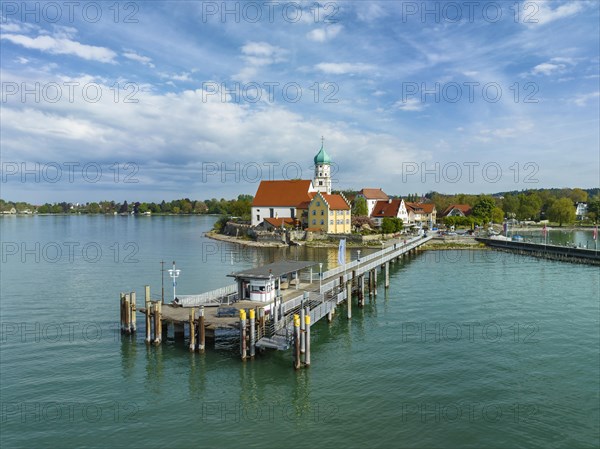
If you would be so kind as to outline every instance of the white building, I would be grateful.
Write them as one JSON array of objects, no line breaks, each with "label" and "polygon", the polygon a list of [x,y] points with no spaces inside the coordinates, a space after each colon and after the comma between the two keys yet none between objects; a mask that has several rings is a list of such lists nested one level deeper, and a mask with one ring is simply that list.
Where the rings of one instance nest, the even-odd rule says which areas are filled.
[{"label": "white building", "polygon": [[375,204],[379,201],[386,201],[390,198],[383,191],[382,189],[368,188],[363,188],[355,197],[361,197],[365,199],[367,204],[368,216],[372,216],[373,211]]}]

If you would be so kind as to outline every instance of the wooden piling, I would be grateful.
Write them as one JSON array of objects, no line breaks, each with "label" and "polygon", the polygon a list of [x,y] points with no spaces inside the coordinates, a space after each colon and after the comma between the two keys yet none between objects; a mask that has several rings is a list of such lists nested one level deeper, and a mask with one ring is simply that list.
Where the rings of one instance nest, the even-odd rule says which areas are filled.
[{"label": "wooden piling", "polygon": [[250,357],[253,358],[255,357],[255,348],[256,338],[255,315],[255,309],[250,309],[249,312],[249,320],[250,330],[249,328],[250,336]]},{"label": "wooden piling", "polygon": [[300,310],[300,336],[301,334],[300,343],[300,353],[303,354],[305,353],[305,342],[304,338],[305,326],[305,320],[306,312],[305,314],[304,304],[302,303]]},{"label": "wooden piling", "polygon": [[389,289],[390,281],[390,262],[386,262],[385,267],[384,287],[387,289],[388,287]]},{"label": "wooden piling", "polygon": [[136,292],[134,291],[130,293],[130,331],[131,333],[135,333],[137,329],[136,322],[136,315],[137,311],[136,302]]},{"label": "wooden piling", "polygon": [[121,332],[124,332],[125,328],[125,321],[124,302],[124,293],[120,293],[120,324]]},{"label": "wooden piling", "polygon": [[154,344],[157,345],[161,344],[162,340],[162,308],[161,303],[158,301],[154,303],[154,333],[155,335]]},{"label": "wooden piling", "polygon": [[205,349],[205,323],[204,306],[200,307],[198,322],[198,332],[199,336],[198,349],[200,353],[204,353]]},{"label": "wooden piling", "polygon": [[247,356],[246,333],[246,313],[245,309],[240,309],[240,344],[241,360],[245,360]]},{"label": "wooden piling", "polygon": [[300,341],[300,318],[298,314],[294,314],[293,320],[294,324],[294,368],[299,369],[301,364]]},{"label": "wooden piling", "polygon": [[150,292],[150,288],[147,284],[145,287],[145,318],[146,336],[145,340],[148,345],[152,342],[151,331],[151,307]]},{"label": "wooden piling", "polygon": [[311,320],[310,315],[308,312],[305,316],[305,332],[304,336],[305,342],[305,364],[307,367],[310,366],[311,361],[310,346],[310,334]]},{"label": "wooden piling", "polygon": [[124,296],[124,312],[125,316],[124,321],[124,332],[128,334],[131,333],[131,320],[130,315],[131,317],[130,299],[130,295],[131,294],[127,293]]},{"label": "wooden piling", "polygon": [[373,269],[373,288],[374,296],[376,297],[378,293],[377,290],[377,269]]},{"label": "wooden piling", "polygon": [[350,319],[352,318],[352,296],[351,281],[348,281],[346,285],[347,308],[347,318]]},{"label": "wooden piling", "polygon": [[192,353],[196,350],[196,336],[195,313],[195,308],[191,308],[190,312],[189,313],[189,334],[190,336],[189,349]]},{"label": "wooden piling", "polygon": [[358,291],[358,305],[359,307],[363,307],[364,301],[364,274],[360,274],[358,281],[359,282]]}]

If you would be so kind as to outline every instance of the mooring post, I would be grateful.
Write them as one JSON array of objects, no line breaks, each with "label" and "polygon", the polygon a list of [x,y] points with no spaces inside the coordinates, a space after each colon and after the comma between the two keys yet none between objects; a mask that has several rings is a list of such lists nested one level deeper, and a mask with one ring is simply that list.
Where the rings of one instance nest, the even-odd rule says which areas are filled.
[{"label": "mooring post", "polygon": [[307,367],[310,366],[311,361],[310,352],[310,330],[311,322],[310,313],[307,312],[305,316],[305,364]]},{"label": "mooring post", "polygon": [[390,262],[386,262],[385,267],[385,280],[384,285],[386,289],[389,288],[390,282],[390,278],[389,274],[390,270]]},{"label": "mooring post", "polygon": [[151,335],[151,309],[150,290],[150,286],[146,285],[145,288],[145,318],[146,336],[145,340],[147,344],[150,344],[152,340]]},{"label": "mooring post", "polygon": [[377,291],[377,269],[373,269],[373,286],[374,296],[376,297],[378,292]]},{"label": "mooring post", "polygon": [[347,318],[351,320],[352,314],[352,298],[351,281],[346,282],[346,287],[347,307]]},{"label": "mooring post", "polygon": [[131,333],[131,322],[130,315],[131,317],[130,299],[130,295],[131,294],[127,293],[123,296],[125,296],[124,303],[124,311],[125,315],[124,326],[124,330],[127,334]]},{"label": "mooring post", "polygon": [[124,302],[124,293],[120,292],[120,322],[121,332],[124,332],[125,328],[125,321]]},{"label": "mooring post", "polygon": [[264,307],[263,309],[262,307],[258,309],[258,325],[260,329],[260,336],[264,336],[265,316]]},{"label": "mooring post", "polygon": [[130,324],[130,331],[131,333],[135,333],[137,329],[136,322],[137,321],[136,316],[137,312],[136,301],[136,292],[134,291],[130,293],[131,302],[130,303],[130,315],[131,319]]},{"label": "mooring post", "polygon": [[363,307],[364,301],[364,293],[365,283],[364,274],[359,275],[359,282],[358,301],[358,305],[359,307]]},{"label": "mooring post", "polygon": [[247,356],[246,339],[246,313],[245,309],[240,309],[240,342],[241,360],[245,360]]},{"label": "mooring post", "polygon": [[249,312],[250,335],[250,357],[254,359],[255,353],[256,334],[255,319],[255,309],[250,309]]},{"label": "mooring post", "polygon": [[303,354],[305,353],[305,343],[304,339],[305,325],[305,314],[304,303],[303,301],[300,310],[300,333],[301,337],[300,340],[300,353]]},{"label": "mooring post", "polygon": [[294,314],[293,318],[294,326],[294,368],[299,370],[300,366],[300,362],[301,358],[300,351],[300,318],[298,314]]},{"label": "mooring post", "polygon": [[205,349],[205,319],[204,306],[200,307],[198,322],[198,332],[199,336],[198,349],[200,353],[204,353]]},{"label": "mooring post", "polygon": [[192,352],[194,352],[196,348],[196,344],[195,313],[195,308],[191,308],[189,312],[189,332],[190,336],[189,349]]},{"label": "mooring post", "polygon": [[162,308],[161,303],[158,301],[154,303],[154,325],[155,337],[154,344],[157,345],[161,344],[162,340]]}]

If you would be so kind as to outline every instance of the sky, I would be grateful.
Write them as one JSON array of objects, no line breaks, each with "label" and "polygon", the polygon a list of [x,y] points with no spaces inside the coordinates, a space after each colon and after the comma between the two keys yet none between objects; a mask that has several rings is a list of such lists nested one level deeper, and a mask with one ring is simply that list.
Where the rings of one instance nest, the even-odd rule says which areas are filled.
[{"label": "sky", "polygon": [[333,160],[334,189],[382,188],[389,194],[404,195],[434,191],[446,193],[483,193],[553,187],[593,188],[600,186],[600,32],[599,1],[563,1],[431,2],[427,1],[239,2],[203,1],[89,2],[1,2],[1,198],[27,202],[154,201],[178,199],[236,198],[238,194],[255,194],[259,180],[313,178],[313,158],[322,144]]}]

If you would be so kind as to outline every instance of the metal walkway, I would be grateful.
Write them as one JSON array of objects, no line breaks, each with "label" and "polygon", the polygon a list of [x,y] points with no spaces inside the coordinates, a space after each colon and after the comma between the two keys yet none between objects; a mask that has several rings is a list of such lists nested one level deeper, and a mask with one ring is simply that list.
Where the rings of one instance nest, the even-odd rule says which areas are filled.
[{"label": "metal walkway", "polygon": [[284,302],[272,303],[277,309],[275,316],[280,317],[277,321],[269,320],[265,325],[264,329],[259,328],[258,338],[256,344],[258,348],[285,350],[289,349],[293,339],[293,320],[294,314],[300,314],[301,309],[308,309],[312,325],[333,311],[339,304],[347,299],[346,288],[347,283],[351,282],[351,292],[359,289],[358,278],[362,275],[383,266],[387,263],[415,249],[428,241],[433,237],[413,238],[405,244],[398,243],[390,245],[381,250],[348,264],[344,267],[339,267],[324,273],[325,279],[313,289],[300,289],[301,295]]}]

